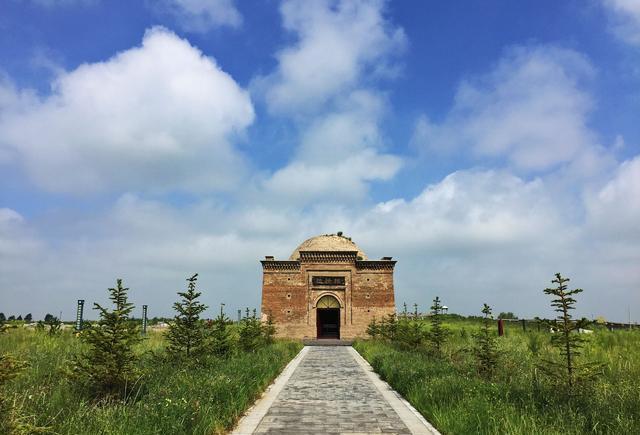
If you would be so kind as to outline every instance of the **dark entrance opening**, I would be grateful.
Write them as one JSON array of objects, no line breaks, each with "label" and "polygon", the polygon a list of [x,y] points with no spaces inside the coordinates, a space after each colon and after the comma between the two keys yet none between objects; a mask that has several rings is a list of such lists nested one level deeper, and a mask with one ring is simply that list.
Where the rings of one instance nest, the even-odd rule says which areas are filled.
[{"label": "dark entrance opening", "polygon": [[329,339],[340,339],[340,308],[324,308],[322,309],[317,309],[317,338],[320,339],[324,338]]}]

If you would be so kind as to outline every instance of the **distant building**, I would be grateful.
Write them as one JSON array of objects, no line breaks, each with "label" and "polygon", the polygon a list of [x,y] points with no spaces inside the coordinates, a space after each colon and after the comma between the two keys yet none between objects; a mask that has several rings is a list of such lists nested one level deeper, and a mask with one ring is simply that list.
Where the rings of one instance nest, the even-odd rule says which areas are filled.
[{"label": "distant building", "polygon": [[339,233],[310,238],[297,247],[288,260],[277,260],[270,256],[261,261],[263,268],[262,304],[261,311],[264,319],[270,314],[275,322],[279,336],[291,338],[340,338],[347,339],[365,335],[367,326],[375,318],[380,319],[395,312],[393,274],[395,263],[390,257],[384,257],[380,260],[368,260],[366,255],[351,239]]}]

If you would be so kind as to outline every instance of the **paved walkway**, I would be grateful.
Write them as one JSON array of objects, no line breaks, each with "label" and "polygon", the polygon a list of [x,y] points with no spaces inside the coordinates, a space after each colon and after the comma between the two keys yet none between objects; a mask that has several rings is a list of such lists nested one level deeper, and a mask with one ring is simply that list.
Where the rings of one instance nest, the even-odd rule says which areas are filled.
[{"label": "paved walkway", "polygon": [[387,433],[404,434],[434,434],[438,433],[406,402],[374,373],[364,359],[352,347],[306,347],[285,370],[260,400],[241,421],[233,434],[372,434]]}]

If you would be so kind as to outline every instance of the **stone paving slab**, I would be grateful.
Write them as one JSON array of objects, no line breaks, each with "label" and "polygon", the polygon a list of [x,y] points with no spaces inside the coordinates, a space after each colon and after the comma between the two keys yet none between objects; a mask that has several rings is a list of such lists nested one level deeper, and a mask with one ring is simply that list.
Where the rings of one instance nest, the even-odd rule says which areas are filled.
[{"label": "stone paving slab", "polygon": [[[320,347],[315,346],[304,348],[293,367],[288,366],[274,385],[281,384],[276,390],[266,394],[262,401],[269,400],[268,409],[247,414],[233,434],[350,434],[438,434],[435,430],[393,390],[373,373],[370,367],[353,348],[341,346]],[[265,407],[265,403],[256,405],[256,409]],[[247,420],[253,420],[253,425],[247,424]]]}]

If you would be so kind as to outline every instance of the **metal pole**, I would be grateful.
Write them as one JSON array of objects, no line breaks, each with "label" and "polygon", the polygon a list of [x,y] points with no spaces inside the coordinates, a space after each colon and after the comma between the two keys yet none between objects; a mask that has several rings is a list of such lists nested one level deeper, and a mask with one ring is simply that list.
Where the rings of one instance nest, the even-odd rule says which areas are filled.
[{"label": "metal pole", "polygon": [[75,330],[77,331],[81,331],[82,329],[83,315],[84,300],[77,300],[77,306],[76,319]]},{"label": "metal pole", "polygon": [[524,319],[521,320],[522,324],[522,327],[523,331],[526,331],[526,320]]},{"label": "metal pole", "polygon": [[498,319],[498,334],[499,336],[503,336],[504,334],[504,326],[503,319]]},{"label": "metal pole", "polygon": [[143,305],[142,308],[142,334],[145,335],[146,335],[147,327],[147,317],[148,305]]}]

